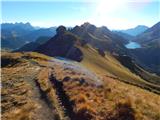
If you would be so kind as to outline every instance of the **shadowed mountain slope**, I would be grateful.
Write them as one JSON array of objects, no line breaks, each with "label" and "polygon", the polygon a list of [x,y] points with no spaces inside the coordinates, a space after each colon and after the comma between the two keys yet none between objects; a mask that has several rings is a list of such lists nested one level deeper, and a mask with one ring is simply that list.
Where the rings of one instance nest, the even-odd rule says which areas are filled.
[{"label": "shadowed mountain slope", "polygon": [[137,63],[147,70],[153,73],[156,73],[160,75],[160,54],[159,50],[160,52],[160,47],[157,47],[153,48],[155,47],[152,47],[148,48],[137,48],[139,49],[130,50],[131,56],[135,59]]},{"label": "shadowed mountain slope", "polygon": [[56,31],[57,31],[57,34],[44,44],[39,46],[35,51],[41,53],[51,56],[58,56],[68,58],[73,60],[80,61],[83,59],[83,55],[82,52],[74,45],[78,44],[79,41],[77,37],[74,35],[66,31],[66,28],[63,26],[59,26],[61,27],[58,27]]},{"label": "shadowed mountain slope", "polygon": [[24,45],[18,49],[14,50],[14,52],[29,52],[30,50],[30,52],[35,50],[41,45],[47,42],[51,37],[41,36],[43,37],[39,37],[35,42],[31,42]]}]

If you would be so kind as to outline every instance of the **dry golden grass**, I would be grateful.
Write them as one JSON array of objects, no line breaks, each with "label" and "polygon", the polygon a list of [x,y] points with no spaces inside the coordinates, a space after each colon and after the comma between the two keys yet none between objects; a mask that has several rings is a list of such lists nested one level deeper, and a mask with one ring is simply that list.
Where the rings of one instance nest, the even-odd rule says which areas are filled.
[{"label": "dry golden grass", "polygon": [[2,119],[5,120],[28,120],[32,118],[33,116],[33,111],[38,108],[37,103],[35,103],[31,98],[32,94],[33,95],[31,91],[32,91],[31,87],[28,82],[24,81],[23,77],[25,77],[25,73],[26,73],[24,69],[22,71],[22,67],[15,67],[13,68],[3,68],[2,71],[2,94],[1,92],[2,97],[1,101],[2,105]]},{"label": "dry golden grass", "polygon": [[139,88],[131,85],[128,85],[119,81],[109,78],[105,76],[104,79],[105,82],[109,84],[107,85],[110,86],[112,91],[109,95],[108,93],[108,100],[113,101],[116,103],[117,103],[122,100],[123,102],[126,101],[131,105],[135,112],[135,116],[136,120],[143,120],[141,119],[150,120],[158,120],[160,116],[160,110],[159,112],[160,102],[160,96],[158,95]]},{"label": "dry golden grass", "polygon": [[33,119],[34,113],[33,115],[33,111],[38,107],[36,104],[36,103],[31,102],[23,106],[19,107],[17,107],[17,108],[12,110],[8,112],[2,116],[2,120],[29,120]]},{"label": "dry golden grass", "polygon": [[[24,54],[20,53],[4,53],[2,57],[6,59],[6,58],[10,60],[7,65],[2,68],[2,96],[1,102],[2,104],[2,119],[5,120],[31,120],[35,119],[44,120],[52,120],[57,113],[53,111],[56,109],[54,107],[51,112],[50,108],[48,108],[47,103],[45,103],[40,96],[43,94],[39,92],[39,89],[35,82],[37,78],[37,74],[40,70],[40,66],[37,65],[39,64],[32,64],[29,59],[38,59],[37,61],[44,61],[45,57],[41,59],[40,60],[39,58],[44,55],[38,56],[38,54],[33,53],[31,57],[29,54],[30,58],[26,58],[23,56],[28,56],[28,53]],[[45,87],[48,87],[48,84],[42,81],[41,82],[42,86],[45,91],[49,91],[49,89],[45,89]],[[12,64],[12,59],[16,60],[20,60],[14,64]],[[48,96],[53,96],[49,94],[48,94]],[[54,101],[50,102],[54,104]]]},{"label": "dry golden grass", "polygon": [[84,58],[82,62],[83,65],[92,71],[93,71],[98,74],[103,75],[111,76],[114,77],[116,76],[118,80],[120,80],[130,84],[136,85],[140,87],[144,88],[157,93],[160,93],[160,87],[159,85],[148,82],[145,80],[144,80],[138,76],[133,73],[128,69],[122,65],[121,65],[119,61],[114,58],[113,56],[106,52],[106,54],[105,58],[100,56],[95,49],[94,49],[90,46],[88,45],[84,47],[80,47],[84,54]]},{"label": "dry golden grass", "polygon": [[[81,62],[88,67],[89,65],[94,72],[94,68],[102,80],[103,86],[97,86],[88,82],[89,80],[88,78],[70,69],[64,69],[63,65],[51,64],[49,63],[49,59],[45,56],[34,53],[23,53],[25,54],[16,53],[17,57],[21,56],[30,56],[28,57],[23,57],[25,62],[19,63],[15,66],[11,67],[4,67],[2,71],[5,77],[2,82],[6,84],[5,82],[9,83],[10,79],[14,78],[19,83],[13,82],[13,89],[20,85],[25,88],[28,88],[30,92],[26,93],[22,91],[20,94],[15,92],[15,94],[21,96],[25,95],[29,95],[31,97],[25,97],[25,100],[28,100],[26,104],[19,107],[15,106],[16,110],[12,109],[5,111],[2,115],[7,118],[13,118],[13,120],[24,119],[29,120],[34,118],[35,120],[38,116],[38,114],[34,114],[34,110],[36,111],[41,104],[34,99],[34,95],[33,87],[37,87],[49,102],[48,104],[51,106],[54,111],[60,119],[66,119],[63,108],[59,102],[58,97],[60,97],[56,95],[57,88],[51,82],[54,74],[54,78],[62,84],[62,88],[70,103],[69,107],[73,107],[73,109],[75,120],[123,120],[127,119],[132,120],[160,120],[160,110],[159,112],[160,104],[160,96],[146,90],[121,82],[112,76],[106,76],[106,72],[109,68],[105,67],[104,65],[110,64],[107,61],[112,61],[111,65],[116,66],[120,68],[124,68],[114,59],[113,60],[111,56],[106,58],[100,58],[100,62],[95,61],[97,64],[93,64],[90,59],[91,64],[85,60]],[[11,89],[9,86],[8,89],[2,89],[2,95],[9,94]],[[32,76],[37,84],[37,86],[32,86],[33,84],[28,82]],[[31,64],[29,60],[34,59],[37,64]],[[23,78],[27,76],[31,76],[23,79],[24,82],[20,83],[19,78]],[[128,77],[132,78],[138,78],[132,74],[130,77],[130,72]],[[83,84],[79,83],[83,76],[84,81],[85,80]],[[104,64],[102,68],[97,65],[101,63],[105,63]],[[15,55],[10,54],[6,55],[15,58]],[[41,112],[45,112],[40,110],[39,115],[40,117]],[[29,87],[25,87],[25,85],[29,85]],[[103,59],[108,59],[104,62]],[[125,67],[126,72],[129,72]],[[14,97],[18,100],[19,97]],[[6,105],[3,102],[2,105]],[[41,107],[45,110],[46,108]],[[39,66],[43,65],[43,67]],[[8,77],[9,79],[5,79]]]},{"label": "dry golden grass", "polygon": [[121,101],[123,100],[119,101],[120,102],[116,103],[115,107],[112,111],[107,114],[105,119],[108,120],[135,120],[136,119],[135,114],[135,112],[133,108],[132,109],[132,105],[130,101],[123,101],[125,100]]}]

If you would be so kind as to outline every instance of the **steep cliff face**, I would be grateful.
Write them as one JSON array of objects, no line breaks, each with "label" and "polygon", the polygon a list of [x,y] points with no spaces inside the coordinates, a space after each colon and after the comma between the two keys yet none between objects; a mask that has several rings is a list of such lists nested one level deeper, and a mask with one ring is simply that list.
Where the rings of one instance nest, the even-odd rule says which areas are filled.
[{"label": "steep cliff face", "polygon": [[53,37],[47,42],[44,44],[39,46],[35,51],[41,53],[46,54],[44,55],[54,56],[58,56],[67,58],[77,61],[81,61],[83,58],[83,54],[76,46],[76,45],[78,42],[78,38],[76,37],[72,34],[66,31],[66,28],[63,26],[59,26],[61,27],[57,28],[57,34]]}]

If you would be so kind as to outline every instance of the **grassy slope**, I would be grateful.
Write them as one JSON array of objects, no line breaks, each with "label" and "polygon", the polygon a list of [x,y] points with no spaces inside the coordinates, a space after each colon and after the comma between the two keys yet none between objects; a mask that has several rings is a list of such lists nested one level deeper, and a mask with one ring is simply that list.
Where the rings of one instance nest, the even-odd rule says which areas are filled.
[{"label": "grassy slope", "polygon": [[154,84],[160,85],[160,77],[154,74],[152,74],[147,71],[146,71],[137,65],[136,66],[139,70],[140,68],[140,72],[142,73],[138,73],[142,75],[145,80]]},{"label": "grassy slope", "polygon": [[[89,58],[94,58],[100,60],[98,64],[105,64],[100,66],[96,64],[93,64],[94,60],[90,59],[90,62],[86,56],[82,63],[89,68],[99,73],[105,74],[101,76],[104,83],[104,87],[100,87],[100,88],[84,84],[84,85],[77,84],[77,79],[67,81],[63,82],[63,86],[66,92],[69,96],[70,100],[75,101],[75,106],[77,113],[81,113],[80,116],[83,116],[83,111],[87,111],[86,113],[91,114],[95,112],[94,118],[98,116],[102,118],[96,120],[112,120],[110,119],[122,120],[131,119],[131,115],[135,116],[135,120],[160,120],[160,113],[159,109],[160,105],[160,96],[158,95],[135,86],[129,85],[107,76],[105,75],[109,66],[115,66],[113,64],[118,67],[124,67],[118,63],[115,59],[108,55],[105,62],[102,60],[105,59],[101,57],[92,49],[88,49],[84,48],[83,50],[87,53],[84,55],[86,55],[92,52],[94,56],[88,56]],[[20,62],[13,66],[7,67],[2,69],[7,71],[3,71],[3,75],[5,75],[5,79],[1,82],[5,82],[6,77],[10,77],[12,81],[14,80],[19,81],[19,77],[23,78],[27,75],[29,78],[24,80],[27,82],[31,82],[32,86],[33,84],[32,82],[37,81],[42,93],[46,95],[47,100],[50,100],[51,104],[49,106],[53,105],[57,111],[54,111],[55,114],[62,115],[58,113],[64,111],[58,106],[60,105],[57,101],[57,96],[54,95],[55,91],[54,86],[50,85],[49,78],[50,72],[53,72],[54,76],[60,81],[64,79],[64,77],[71,75],[77,78],[81,75],[73,73],[60,68],[60,66],[51,64],[50,60],[55,59],[38,53],[29,52],[31,53],[16,53],[6,54],[2,58],[20,59],[25,62]],[[16,109],[11,109],[2,114],[6,116],[6,114],[12,118],[9,120],[18,120],[17,117],[23,117],[23,119],[30,117],[30,111],[33,115],[32,109],[28,112],[23,112],[23,111],[18,114],[13,110],[17,110],[22,109],[17,107]],[[46,112],[46,108],[37,106],[39,110],[40,108],[43,111],[38,111],[36,115],[32,118],[37,117],[42,119],[39,120],[46,120],[41,116],[47,116],[41,113]],[[37,70],[41,70],[37,75],[36,79],[29,79],[31,76],[34,78],[33,73],[37,71]],[[4,90],[8,89],[2,89],[2,93],[4,94]],[[12,96],[10,91],[8,91],[10,96]],[[23,96],[23,94],[19,94],[19,97]],[[106,66],[107,64],[108,67],[106,68],[101,66]],[[16,115],[16,118],[13,118],[13,115]],[[33,61],[38,64],[29,64],[34,63]],[[17,91],[17,87],[13,86],[14,89],[15,87]],[[11,103],[15,101],[8,101]],[[1,104],[4,106],[6,105],[3,103]],[[34,93],[33,91],[28,94]],[[35,95],[37,95],[36,92],[35,90]],[[54,68],[52,70],[49,68]],[[38,86],[33,86],[35,88]],[[36,103],[38,101],[33,101]],[[27,116],[22,116],[25,114]],[[101,63],[102,61],[105,63]],[[9,90],[12,88],[8,88]],[[110,63],[109,65],[108,60]]]},{"label": "grassy slope", "polygon": [[98,53],[97,55],[97,51],[93,49],[93,48],[89,46],[86,46],[82,48],[79,48],[83,51],[84,55],[84,60],[82,61],[82,65],[83,64],[90,69],[99,74],[113,75],[117,77],[118,77],[118,79],[128,83],[136,85],[141,87],[144,88],[148,89],[155,92],[160,93],[160,87],[158,85],[150,83],[144,80],[138,76],[134,74],[129,70],[123,66],[114,58],[110,55],[111,54],[106,53],[106,57],[101,57]]},{"label": "grassy slope", "polygon": [[[115,79],[108,77],[109,76],[114,76],[111,74],[114,74],[120,77],[120,79],[125,79],[125,80],[134,82],[137,84],[142,84],[146,85],[144,80],[143,80],[129,71],[128,69],[124,67],[115,59],[111,56],[112,55],[107,54],[106,58],[100,57],[98,53],[92,48],[81,48],[85,54],[85,58],[82,62],[83,65],[88,68],[95,72],[100,74],[102,79],[104,80],[105,88],[104,86],[105,94],[105,98],[97,97],[99,96],[103,96],[101,92],[95,88],[91,87],[76,86],[74,83],[67,83],[65,84],[67,93],[69,94],[71,99],[76,99],[80,100],[83,99],[85,100],[81,103],[76,103],[76,108],[81,110],[82,109],[92,110],[95,111],[94,107],[95,109],[96,107],[96,111],[102,111],[102,109],[104,109],[104,113],[107,114],[105,110],[109,110],[113,115],[115,111],[116,113],[115,107],[116,109],[117,104],[121,103],[126,106],[127,105],[131,107],[131,109],[133,109],[135,113],[136,120],[140,120],[144,119],[149,120],[153,119],[154,120],[159,120],[160,116],[159,107],[160,103],[159,102],[160,96],[134,86],[126,84]],[[32,55],[35,60],[35,58],[37,59],[39,55],[40,54],[36,55],[36,53],[31,53],[27,55]],[[90,97],[94,97],[92,99],[87,97],[86,95],[90,94]],[[89,99],[93,100],[97,99],[93,103],[89,101]],[[103,102],[98,103],[102,98]],[[46,56],[40,55],[42,58]],[[108,89],[112,90],[109,93]],[[59,77],[59,72],[57,74]],[[73,89],[68,89],[68,88],[72,88]]]}]

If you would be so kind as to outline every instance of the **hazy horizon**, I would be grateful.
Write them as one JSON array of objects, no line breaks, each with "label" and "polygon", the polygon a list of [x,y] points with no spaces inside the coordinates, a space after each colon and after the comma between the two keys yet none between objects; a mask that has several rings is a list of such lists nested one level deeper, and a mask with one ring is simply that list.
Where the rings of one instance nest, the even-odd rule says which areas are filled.
[{"label": "hazy horizon", "polygon": [[144,25],[150,27],[157,23],[160,19],[159,12],[160,14],[159,1],[157,0],[144,0],[140,1],[136,0],[118,0],[120,1],[112,0],[92,0],[94,1],[88,0],[79,0],[75,2],[76,1],[70,0],[62,0],[58,1],[54,0],[50,0],[46,1],[42,0],[26,1],[27,0],[19,1],[3,0],[1,6],[2,4],[2,22],[0,23],[10,23],[21,22],[25,23],[27,22],[32,23],[30,24],[34,26],[45,27],[50,27],[62,25],[70,27],[74,27],[76,25],[80,25],[84,23],[84,22],[88,22],[97,26],[105,26],[112,30],[116,30],[133,28],[137,26],[138,25]]},{"label": "hazy horizon", "polygon": [[[17,24],[15,23],[19,24],[22,23],[23,24],[27,24],[28,23],[32,26],[36,28],[36,27],[39,28],[45,28],[58,27],[62,25],[64,26],[68,28],[71,27],[72,28],[76,26],[77,25],[73,26],[68,26],[61,24],[61,25],[49,26],[40,26],[36,25],[36,26],[29,22],[3,22],[0,24]],[[112,30],[122,30],[133,29],[131,28],[135,29],[133,28],[140,26],[144,26],[148,27],[150,26],[142,25],[138,25],[130,28],[122,29],[109,29]],[[98,26],[94,25],[97,27],[103,27],[104,26],[108,28],[108,27],[104,25],[100,26]],[[85,23],[89,21],[87,21],[81,24],[80,25],[84,24]],[[157,23],[153,24],[152,26],[156,24]],[[93,25],[95,24],[89,23]]]}]

